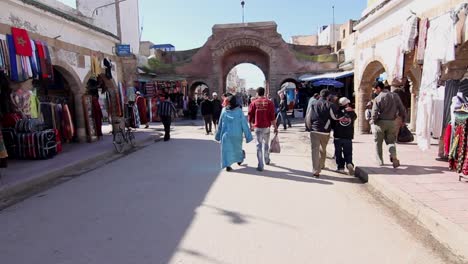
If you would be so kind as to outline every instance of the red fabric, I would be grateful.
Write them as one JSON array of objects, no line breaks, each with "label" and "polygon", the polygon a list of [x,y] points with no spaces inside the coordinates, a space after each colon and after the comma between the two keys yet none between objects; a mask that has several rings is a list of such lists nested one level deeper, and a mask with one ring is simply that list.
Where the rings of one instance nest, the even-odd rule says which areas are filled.
[{"label": "red fabric", "polygon": [[275,113],[274,104],[268,99],[263,97],[258,99],[254,100],[249,107],[249,122],[254,124],[254,128],[268,128],[271,126],[271,122],[275,119]]},{"label": "red fabric", "polygon": [[63,131],[63,138],[66,140],[70,141],[73,139],[74,133],[74,129],[73,122],[71,118],[70,110],[69,109],[67,104],[63,105],[63,110],[62,114],[63,116],[62,120],[63,124],[62,123]]},{"label": "red fabric", "polygon": [[56,137],[56,150],[57,154],[61,152],[62,152],[62,145],[61,138],[59,130],[55,129],[54,128],[54,132]]},{"label": "red fabric", "polygon": [[150,121],[148,121],[147,112],[147,108],[146,99],[142,96],[137,96],[136,101],[136,103],[138,108],[140,120],[141,124],[146,124]]},{"label": "red fabric", "polygon": [[41,41],[36,40],[35,42],[40,64],[40,67],[42,78],[47,78],[49,77],[48,72],[48,70],[46,62],[46,55],[44,52],[44,50],[43,45]]},{"label": "red fabric", "polygon": [[26,30],[12,27],[12,29],[11,29],[14,42],[14,44],[17,55],[26,56],[32,56],[32,48],[30,39]]},{"label": "red fabric", "polygon": [[450,149],[450,145],[452,133],[452,125],[450,124],[448,124],[445,130],[444,137],[444,155],[449,155]]},{"label": "red fabric", "polygon": [[15,127],[17,122],[22,119],[21,115],[16,113],[8,113],[4,115],[2,121],[2,127],[7,128],[13,128]]}]

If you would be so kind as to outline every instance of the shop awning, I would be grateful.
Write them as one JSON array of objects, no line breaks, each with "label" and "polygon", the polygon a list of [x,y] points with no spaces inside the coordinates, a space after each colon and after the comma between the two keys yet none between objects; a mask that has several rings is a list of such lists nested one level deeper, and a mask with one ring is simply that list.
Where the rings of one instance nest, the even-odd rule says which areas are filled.
[{"label": "shop awning", "polygon": [[301,81],[313,81],[323,79],[330,79],[334,80],[338,79],[343,78],[354,75],[354,71],[345,71],[341,72],[337,72],[327,73],[319,75],[308,77],[306,77],[299,80]]}]

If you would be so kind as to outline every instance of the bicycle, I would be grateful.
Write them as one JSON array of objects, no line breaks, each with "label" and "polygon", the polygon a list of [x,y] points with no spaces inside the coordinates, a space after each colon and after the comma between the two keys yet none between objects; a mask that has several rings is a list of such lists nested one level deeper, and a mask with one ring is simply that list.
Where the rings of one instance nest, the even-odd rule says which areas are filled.
[{"label": "bicycle", "polygon": [[[126,144],[130,144],[132,147],[136,147],[135,135],[134,135],[133,131],[129,126],[125,126],[125,130],[123,129],[119,126],[119,128],[117,131],[113,131],[113,144],[116,151],[116,152],[121,153],[123,152]],[[115,124],[120,124],[120,122],[115,122]]]}]

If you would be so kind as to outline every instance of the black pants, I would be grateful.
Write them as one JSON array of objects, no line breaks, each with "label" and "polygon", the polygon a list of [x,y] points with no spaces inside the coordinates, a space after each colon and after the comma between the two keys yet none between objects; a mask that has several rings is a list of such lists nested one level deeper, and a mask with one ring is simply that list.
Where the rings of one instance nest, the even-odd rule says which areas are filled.
[{"label": "black pants", "polygon": [[339,169],[344,169],[346,164],[353,164],[352,158],[353,154],[353,150],[352,141],[351,139],[336,139],[334,140],[335,150],[335,156],[338,170]]},{"label": "black pants", "polygon": [[164,141],[166,141],[170,140],[170,132],[171,120],[171,116],[161,116],[161,120],[163,124],[165,132],[164,139]]},{"label": "black pants", "polygon": [[207,134],[211,132],[212,132],[212,123],[213,119],[212,115],[205,115],[203,116],[204,118],[206,132]]},{"label": "black pants", "polygon": [[213,123],[216,130],[217,127],[219,122],[220,114],[216,115],[218,114],[214,114],[213,117]]}]

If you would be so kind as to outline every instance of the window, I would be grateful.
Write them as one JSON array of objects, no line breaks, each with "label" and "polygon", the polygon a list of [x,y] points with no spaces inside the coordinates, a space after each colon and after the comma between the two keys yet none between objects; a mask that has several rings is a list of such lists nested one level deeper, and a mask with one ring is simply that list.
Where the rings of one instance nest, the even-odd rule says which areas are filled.
[{"label": "window", "polygon": [[343,30],[343,34],[342,38],[344,39],[346,36],[346,30]]}]

